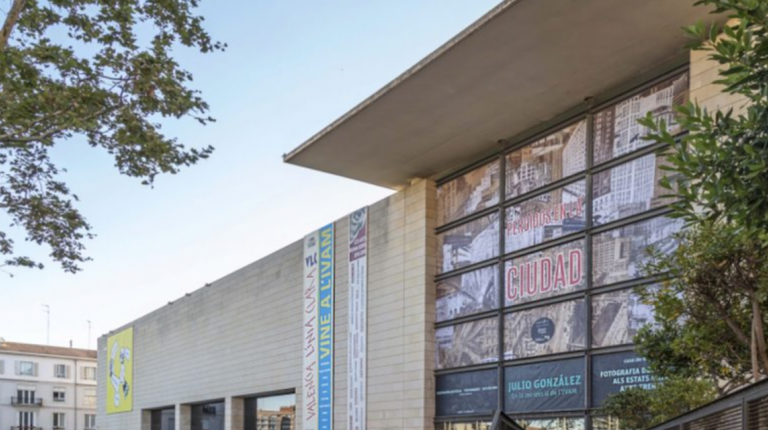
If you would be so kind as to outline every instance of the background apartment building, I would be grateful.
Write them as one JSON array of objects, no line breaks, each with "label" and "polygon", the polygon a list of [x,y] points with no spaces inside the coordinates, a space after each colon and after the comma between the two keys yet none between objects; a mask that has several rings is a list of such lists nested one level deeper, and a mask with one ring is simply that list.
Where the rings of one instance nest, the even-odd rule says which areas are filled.
[{"label": "background apartment building", "polygon": [[0,430],[95,430],[96,426],[96,351],[80,349],[7,342],[0,338]]}]

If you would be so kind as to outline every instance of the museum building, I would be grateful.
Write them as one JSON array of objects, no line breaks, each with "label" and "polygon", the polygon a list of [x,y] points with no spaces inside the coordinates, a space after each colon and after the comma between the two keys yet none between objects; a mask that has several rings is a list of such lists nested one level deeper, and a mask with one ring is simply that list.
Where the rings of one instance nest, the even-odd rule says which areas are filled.
[{"label": "museum building", "polygon": [[654,288],[656,278],[649,272],[650,248],[662,257],[673,251],[681,222],[668,217],[670,200],[659,182],[666,174],[663,148],[643,138],[649,131],[636,121],[648,115],[665,123],[670,134],[683,135],[673,116],[675,107],[694,100],[709,109],[739,107],[741,102],[714,84],[718,70],[705,53],[688,51],[681,26],[724,19],[687,0],[506,0],[426,58],[286,156],[285,162],[393,189],[394,195],[311,232],[296,232],[300,240],[101,337],[99,341],[98,421],[100,429],[186,430],[337,429],[488,429],[495,410],[502,410],[527,429],[617,430],[617,419],[601,415],[600,407],[609,395],[629,387],[653,384],[643,359],[634,352],[631,341],[639,329],[654,322],[653,311],[640,300],[641,291]]}]

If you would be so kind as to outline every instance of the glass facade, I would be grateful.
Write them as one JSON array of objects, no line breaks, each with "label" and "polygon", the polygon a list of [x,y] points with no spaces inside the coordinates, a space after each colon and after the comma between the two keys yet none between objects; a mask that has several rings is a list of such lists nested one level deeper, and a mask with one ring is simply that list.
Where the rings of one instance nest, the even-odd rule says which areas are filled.
[{"label": "glass facade", "polygon": [[[151,411],[151,430],[175,430],[175,409],[169,408],[170,409],[155,410]],[[91,428],[90,426],[85,428]]]},{"label": "glass facade", "polygon": [[191,430],[224,430],[225,414],[225,403],[222,401],[203,404],[193,405],[191,409]]},{"label": "glass facade", "polygon": [[668,216],[670,199],[658,181],[666,175],[664,148],[652,147],[644,138],[648,131],[635,122],[650,112],[658,121],[664,120],[672,134],[681,132],[673,117],[673,107],[688,101],[688,71],[671,74],[609,104],[592,109],[568,123],[508,149],[494,159],[438,183],[438,275],[435,282],[437,323],[435,337],[437,429],[481,429],[496,409],[502,409],[527,429],[595,430],[616,428],[616,419],[599,416],[599,408],[609,395],[631,386],[650,386],[652,379],[642,358],[633,353],[632,339],[641,327],[655,322],[651,308],[640,301],[640,289],[653,288],[655,277],[644,268],[651,248],[662,255],[672,252],[677,245],[675,235],[684,225]]},{"label": "glass facade", "polygon": [[292,430],[296,429],[296,395],[293,393],[270,395],[245,399],[245,406],[246,410],[244,428],[246,430]]}]

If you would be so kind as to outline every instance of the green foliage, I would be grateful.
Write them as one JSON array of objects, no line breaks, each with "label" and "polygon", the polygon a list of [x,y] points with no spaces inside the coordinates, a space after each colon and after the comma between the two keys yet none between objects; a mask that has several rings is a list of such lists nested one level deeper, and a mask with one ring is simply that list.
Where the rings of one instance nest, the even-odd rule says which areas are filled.
[{"label": "green foliage", "polygon": [[[701,223],[680,234],[678,248],[669,256],[655,254],[645,269],[650,272],[667,274],[657,288],[638,290],[645,302],[653,306],[659,327],[655,328],[647,326],[640,330],[635,340],[639,352],[648,359],[652,372],[661,377],[684,376],[694,378],[707,378],[727,383],[726,388],[739,386],[751,378],[751,334],[753,319],[753,298],[764,296],[768,283],[768,250],[757,238],[737,233],[719,223]],[[768,311],[768,303],[760,299],[762,314]]]},{"label": "green foliage", "polygon": [[[696,39],[693,48],[710,52],[709,58],[718,63],[721,70],[718,83],[724,85],[724,92],[743,97],[744,102],[736,107],[742,108],[737,114],[732,107],[724,112],[709,112],[693,102],[677,109],[677,121],[689,133],[678,139],[668,133],[664,124],[656,123],[650,115],[639,122],[653,130],[647,138],[658,143],[668,143],[672,148],[669,168],[679,174],[675,178],[664,180],[665,185],[681,198],[674,206],[675,215],[693,223],[703,220],[713,221],[719,220],[748,234],[753,234],[768,242],[768,32],[768,2],[764,0],[700,0],[697,4],[713,7],[719,13],[726,13],[738,23],[707,28],[701,23],[685,29],[688,34]],[[671,182],[679,182],[676,188]]]},{"label": "green foliage", "polygon": [[[0,33],[0,208],[8,215],[7,226],[25,229],[28,241],[50,246],[52,258],[68,272],[80,271],[79,264],[87,260],[82,241],[91,236],[89,224],[72,203],[78,199],[58,177],[60,170],[49,157],[49,149],[65,140],[70,144],[82,140],[111,154],[120,173],[139,179],[150,186],[158,174],[178,172],[181,167],[193,165],[211,154],[213,147],[188,148],[162,132],[158,119],[189,117],[204,125],[214,120],[206,114],[209,108],[198,92],[188,87],[194,77],[174,60],[171,50],[182,47],[208,53],[223,49],[224,45],[213,41],[202,26],[203,18],[193,14],[199,0],[158,1],[154,0],[13,0]],[[6,232],[0,231],[0,254],[7,256],[4,265],[42,267],[40,263],[14,253],[14,244]]]},{"label": "green foliage", "polygon": [[661,375],[686,374],[690,377],[705,377],[727,382],[726,389],[768,373],[768,352],[764,334],[768,275],[763,263],[768,257],[768,32],[768,0],[701,0],[695,4],[708,6],[732,19],[725,25],[706,28],[702,23],[686,28],[686,33],[697,39],[692,48],[709,52],[709,58],[719,64],[719,83],[726,93],[738,96],[742,101],[735,110],[709,112],[694,102],[678,108],[676,120],[688,133],[680,137],[670,135],[663,122],[656,122],[650,115],[639,122],[651,130],[645,139],[670,145],[668,169],[676,173],[661,181],[677,198],[671,216],[686,219],[690,230],[680,235],[681,245],[669,259],[659,254],[646,270],[670,275],[659,290],[645,298],[655,309],[661,328],[656,330],[645,328],[638,336],[639,349],[649,357],[652,368]]},{"label": "green foliage", "polygon": [[605,402],[602,412],[621,418],[621,426],[623,430],[643,430],[673,418],[714,400],[717,396],[717,391],[713,383],[707,380],[701,380],[675,377],[657,382],[654,389],[630,388],[622,392],[610,396]]}]

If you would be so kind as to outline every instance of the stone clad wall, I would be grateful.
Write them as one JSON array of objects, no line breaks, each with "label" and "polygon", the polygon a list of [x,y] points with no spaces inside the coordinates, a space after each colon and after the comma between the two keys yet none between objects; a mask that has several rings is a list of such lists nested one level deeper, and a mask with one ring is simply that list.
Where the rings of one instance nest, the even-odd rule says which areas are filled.
[{"label": "stone clad wall", "polygon": [[[297,412],[301,411],[302,323],[302,242],[298,241],[280,250],[127,325],[134,327],[134,410],[128,413],[105,415],[106,372],[99,370],[98,409],[97,423],[102,430],[149,429],[149,409],[171,407],[177,410],[177,429],[189,429],[189,404],[224,398],[227,406],[226,429],[242,429],[243,396],[294,389],[297,395]],[[368,306],[368,429],[431,429],[434,414],[433,357],[434,294],[432,280],[434,273],[434,185],[428,181],[417,181],[413,185],[370,207]],[[346,217],[336,222],[335,387],[335,430],[346,430],[347,248],[348,223]],[[98,343],[100,369],[106,369],[106,335]]]}]

